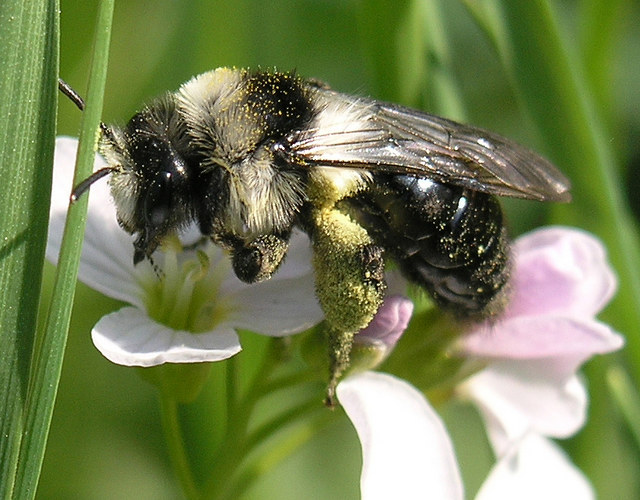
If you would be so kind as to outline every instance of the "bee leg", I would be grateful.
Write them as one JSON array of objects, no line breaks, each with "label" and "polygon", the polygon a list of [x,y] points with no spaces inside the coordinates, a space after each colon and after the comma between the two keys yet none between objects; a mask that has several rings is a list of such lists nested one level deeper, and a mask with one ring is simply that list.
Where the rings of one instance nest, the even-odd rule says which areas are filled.
[{"label": "bee leg", "polygon": [[334,208],[322,208],[312,214],[313,263],[315,268],[317,295],[326,316],[328,331],[330,363],[330,378],[328,386],[326,404],[331,407],[335,405],[335,390],[340,377],[349,366],[351,349],[354,335],[369,324],[381,305],[386,287],[384,280],[382,248],[374,244],[367,231],[348,216]]},{"label": "bee leg", "polygon": [[238,278],[247,283],[253,283],[262,281],[270,278],[282,262],[288,248],[290,233],[280,235],[272,234],[263,235],[249,242],[236,241],[231,250],[232,256],[232,263],[234,271]]}]

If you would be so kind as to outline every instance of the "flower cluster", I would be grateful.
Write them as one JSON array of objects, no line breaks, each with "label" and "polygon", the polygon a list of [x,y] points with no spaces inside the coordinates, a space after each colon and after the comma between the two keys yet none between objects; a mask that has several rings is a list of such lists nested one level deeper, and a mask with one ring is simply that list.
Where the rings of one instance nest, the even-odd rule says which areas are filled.
[{"label": "flower cluster", "polygon": [[[475,404],[482,414],[497,461],[479,493],[478,498],[590,498],[594,495],[588,482],[550,438],[564,438],[577,432],[586,420],[587,392],[576,371],[592,356],[621,348],[622,337],[594,318],[614,294],[616,283],[601,245],[592,235],[569,228],[548,228],[526,235],[515,242],[511,300],[501,319],[478,326],[457,340],[451,355],[486,366],[456,386],[454,394]],[[133,239],[118,227],[114,208],[105,182],[92,187],[79,279],[104,294],[132,304],[99,320],[92,332],[94,344],[109,360],[123,365],[151,366],[169,362],[184,363],[225,360],[241,350],[237,328],[273,336],[286,336],[306,330],[323,319],[315,297],[308,244],[304,235],[294,236],[286,263],[270,281],[248,286],[236,279],[226,258],[210,243],[187,245],[178,241],[164,245],[156,262],[164,278],[159,280],[151,264],[132,265]],[[462,499],[464,491],[453,448],[443,422],[422,393],[407,382],[387,374],[370,371],[350,375],[338,385],[338,398],[358,432],[363,449],[362,498],[425,498]],[[356,344],[372,346],[380,353],[376,365],[389,355],[410,320],[413,305],[406,297],[389,296],[372,324],[356,337]],[[56,262],[71,185],[56,184],[53,191],[47,258]],[[55,179],[70,179],[77,141],[61,137],[56,146]]]},{"label": "flower cluster", "polygon": [[[459,340],[456,355],[485,362],[486,367],[463,382],[456,389],[457,396],[472,401],[482,414],[497,461],[478,494],[480,499],[543,498],[594,498],[590,485],[551,438],[565,438],[577,432],[584,425],[588,400],[586,390],[577,373],[581,365],[592,356],[617,350],[623,345],[623,338],[594,317],[611,298],[617,286],[601,243],[587,233],[569,228],[549,228],[530,233],[514,243],[515,262],[512,278],[513,295],[507,309],[498,321],[482,324]],[[362,444],[364,461],[361,482],[363,498],[463,498],[463,489],[452,446],[444,426],[421,392],[405,382],[386,374],[367,372],[344,380],[338,387],[338,397],[357,430]],[[397,338],[396,326],[386,328],[392,338]],[[395,310],[387,313],[404,323]],[[384,337],[384,331],[377,331],[376,337]]]}]

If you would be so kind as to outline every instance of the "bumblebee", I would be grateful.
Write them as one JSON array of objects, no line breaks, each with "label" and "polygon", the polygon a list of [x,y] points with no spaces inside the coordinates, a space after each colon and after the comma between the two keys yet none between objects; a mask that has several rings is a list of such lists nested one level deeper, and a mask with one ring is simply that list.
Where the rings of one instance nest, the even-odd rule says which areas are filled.
[{"label": "bumblebee", "polygon": [[[235,273],[243,282],[254,283],[270,278],[285,258],[290,235],[295,226],[306,232],[312,241],[317,296],[326,315],[331,361],[330,402],[336,383],[348,364],[353,335],[369,324],[381,305],[385,291],[384,258],[392,258],[408,280],[425,290],[439,306],[462,318],[482,318],[496,313],[505,305],[509,268],[509,244],[497,195],[545,201],[569,201],[569,182],[551,163],[526,148],[493,133],[402,106],[339,93],[314,80],[305,80],[292,73],[221,68],[199,75],[144,107],[123,127],[103,125],[99,148],[108,165],[77,186],[72,196],[76,198],[98,179],[108,174],[120,226],[136,237],[133,254],[134,264],[149,258],[166,235],[195,222],[202,233],[229,252]],[[80,106],[80,98],[62,82],[60,88]]]}]

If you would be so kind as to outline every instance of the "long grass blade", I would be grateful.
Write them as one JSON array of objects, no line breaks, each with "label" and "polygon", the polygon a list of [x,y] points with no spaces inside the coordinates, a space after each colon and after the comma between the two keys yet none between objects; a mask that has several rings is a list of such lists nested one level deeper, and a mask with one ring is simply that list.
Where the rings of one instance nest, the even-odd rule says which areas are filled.
[{"label": "long grass blade", "polygon": [[[61,371],[73,301],[86,215],[87,197],[70,207],[66,223],[51,302],[43,334],[36,344],[33,357],[28,396],[25,409],[25,435],[22,441],[15,488],[16,498],[33,498],[41,468]],[[105,84],[114,0],[102,0],[99,9],[86,108],[84,112],[75,177],[76,181],[85,177],[91,173],[97,141]]]}]

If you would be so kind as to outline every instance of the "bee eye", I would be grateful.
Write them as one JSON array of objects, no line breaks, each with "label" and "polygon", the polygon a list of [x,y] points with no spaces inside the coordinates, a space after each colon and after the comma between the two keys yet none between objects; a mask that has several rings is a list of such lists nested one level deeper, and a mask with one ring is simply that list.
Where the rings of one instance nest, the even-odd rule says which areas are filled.
[{"label": "bee eye", "polygon": [[172,176],[170,172],[164,171],[159,173],[149,187],[145,199],[144,211],[147,224],[152,227],[159,227],[165,224],[170,214],[170,207],[172,203],[172,193],[171,188],[172,180]]}]

